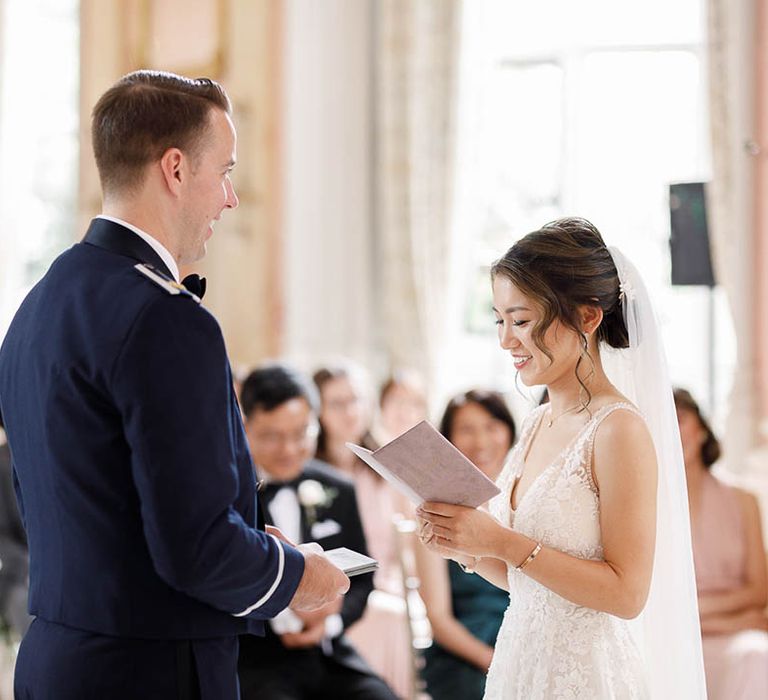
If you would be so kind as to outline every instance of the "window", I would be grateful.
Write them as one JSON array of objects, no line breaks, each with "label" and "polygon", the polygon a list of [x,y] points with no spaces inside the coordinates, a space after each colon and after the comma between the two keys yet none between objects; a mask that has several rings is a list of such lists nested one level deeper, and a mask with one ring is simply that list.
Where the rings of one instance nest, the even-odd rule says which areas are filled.
[{"label": "window", "polygon": [[2,55],[0,67],[0,229],[0,339],[24,296],[43,274],[54,257],[73,241],[76,215],[79,112],[79,3],[75,0],[3,0],[0,24]]},{"label": "window", "polygon": [[[513,388],[514,370],[507,354],[499,350],[490,309],[489,265],[521,235],[558,216],[581,215],[596,224],[610,245],[619,246],[638,267],[657,305],[673,381],[690,388],[705,406],[710,395],[708,357],[717,357],[714,405],[723,411],[735,357],[735,344],[724,294],[714,291],[716,349],[708,353],[710,290],[700,287],[672,287],[670,283],[668,190],[670,183],[707,180],[710,172],[706,92],[703,0],[683,0],[672,4],[657,0],[639,4],[602,0],[529,2],[494,0],[465,4],[463,64],[461,81],[457,183],[457,259],[465,262],[457,277],[466,299],[451,364],[455,385],[446,387],[446,394],[476,384],[506,389],[519,416],[531,407]],[[716,411],[715,422],[725,418]]]}]

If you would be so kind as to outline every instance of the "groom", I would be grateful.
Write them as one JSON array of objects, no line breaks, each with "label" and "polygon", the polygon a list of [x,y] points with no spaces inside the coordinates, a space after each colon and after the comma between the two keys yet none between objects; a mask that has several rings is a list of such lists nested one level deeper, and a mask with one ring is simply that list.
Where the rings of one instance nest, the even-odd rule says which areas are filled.
[{"label": "groom", "polygon": [[142,70],[125,76],[102,96],[93,112],[92,139],[104,197],[102,215],[93,221],[83,241],[62,254],[21,304],[0,350],[0,405],[11,450],[18,499],[30,549],[30,611],[36,617],[22,643],[16,667],[15,692],[18,699],[95,700],[239,699],[236,671],[239,633],[263,634],[264,622],[286,608],[308,612],[335,601],[350,586],[347,577],[320,554],[282,542],[279,531],[265,532],[256,506],[254,474],[236,400],[222,333],[214,317],[200,304],[201,284],[193,295],[178,283],[178,267],[201,259],[221,213],[239,204],[229,175],[235,164],[235,135],[228,97],[216,82]]}]

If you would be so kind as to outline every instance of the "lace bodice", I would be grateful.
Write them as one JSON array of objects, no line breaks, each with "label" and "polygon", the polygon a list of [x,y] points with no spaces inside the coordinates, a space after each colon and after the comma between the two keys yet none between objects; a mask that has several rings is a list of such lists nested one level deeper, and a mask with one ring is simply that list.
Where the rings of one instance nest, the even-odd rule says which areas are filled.
[{"label": "lace bodice", "polygon": [[[497,642],[486,690],[486,700],[517,698],[645,698],[646,694],[642,663],[626,622],[607,613],[576,605],[538,583],[524,573],[510,568],[508,574],[510,602]],[[502,492],[490,502],[491,513],[501,522],[544,545],[583,559],[601,559],[603,554],[599,517],[601,500],[592,476],[592,454],[596,432],[603,420],[615,410],[627,410],[640,415],[630,403],[615,403],[599,409],[555,460],[533,481],[513,511],[510,504],[511,489],[521,474],[529,445],[546,410],[546,406],[539,407],[525,420],[519,441],[497,482]]]}]

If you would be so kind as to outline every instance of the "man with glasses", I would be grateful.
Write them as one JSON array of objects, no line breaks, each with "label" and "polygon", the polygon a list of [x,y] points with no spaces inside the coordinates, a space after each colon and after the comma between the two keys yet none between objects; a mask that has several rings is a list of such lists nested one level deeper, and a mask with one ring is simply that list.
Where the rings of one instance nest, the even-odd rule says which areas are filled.
[{"label": "man with glasses", "polygon": [[[309,380],[285,365],[273,364],[256,369],[243,381],[240,400],[251,455],[261,482],[259,493],[268,519],[295,543],[317,542],[326,550],[342,546],[364,554],[367,550],[352,483],[328,465],[313,458],[319,425],[317,417],[319,400],[315,387]],[[395,697],[383,681],[375,675],[344,637],[342,631],[361,617],[373,585],[372,573],[354,577],[346,597],[310,613],[285,610],[272,620],[265,638],[241,636],[239,670],[243,700],[325,697],[391,700]]]}]

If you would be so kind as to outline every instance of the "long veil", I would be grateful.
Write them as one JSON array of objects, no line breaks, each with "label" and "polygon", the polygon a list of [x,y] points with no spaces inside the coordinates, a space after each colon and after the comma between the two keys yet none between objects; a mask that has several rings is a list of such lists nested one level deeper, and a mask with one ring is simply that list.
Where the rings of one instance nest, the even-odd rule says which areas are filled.
[{"label": "long veil", "polygon": [[632,624],[632,630],[644,655],[649,674],[650,697],[656,700],[671,698],[678,700],[706,698],[706,690],[691,542],[688,501],[684,465],[669,373],[656,319],[647,290],[636,268],[618,249],[611,247],[610,251],[618,272],[624,317],[629,334],[630,346],[623,350],[605,349],[602,354],[606,374],[615,386],[637,406],[646,418],[656,449],[658,464],[657,533],[653,575],[648,600],[643,611]]}]

